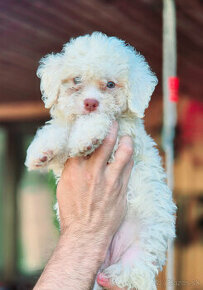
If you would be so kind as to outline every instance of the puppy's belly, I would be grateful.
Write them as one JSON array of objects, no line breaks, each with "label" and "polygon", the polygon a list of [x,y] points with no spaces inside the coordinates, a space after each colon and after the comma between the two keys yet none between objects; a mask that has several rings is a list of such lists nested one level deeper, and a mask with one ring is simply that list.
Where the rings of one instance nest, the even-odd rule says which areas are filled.
[{"label": "puppy's belly", "polygon": [[133,220],[124,220],[118,231],[114,236],[112,241],[106,258],[104,263],[104,267],[107,267],[120,261],[124,264],[129,265],[131,265],[136,258],[139,254],[141,252],[139,246],[139,235],[141,224],[136,218],[132,221]]}]

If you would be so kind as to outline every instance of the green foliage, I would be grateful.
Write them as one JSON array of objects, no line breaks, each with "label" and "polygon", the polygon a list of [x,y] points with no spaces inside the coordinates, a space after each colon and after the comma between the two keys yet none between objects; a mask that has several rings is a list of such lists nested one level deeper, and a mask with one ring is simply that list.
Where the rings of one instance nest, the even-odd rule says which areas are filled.
[{"label": "green foliage", "polygon": [[[53,197],[53,206],[55,205],[57,201],[56,196],[56,189],[57,185],[56,184],[56,180],[54,175],[52,171],[48,171],[50,172],[47,174],[48,181],[48,185],[52,193]],[[59,231],[60,229],[60,225],[55,212],[53,209],[53,220],[54,224]]]}]

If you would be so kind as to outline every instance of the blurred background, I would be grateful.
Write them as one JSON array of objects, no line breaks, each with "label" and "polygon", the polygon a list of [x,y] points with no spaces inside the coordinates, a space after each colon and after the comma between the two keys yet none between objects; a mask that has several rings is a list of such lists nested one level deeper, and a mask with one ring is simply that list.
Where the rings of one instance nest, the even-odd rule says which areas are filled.
[{"label": "blurred background", "polygon": [[[162,64],[162,15],[163,5],[162,0],[27,0],[0,0],[0,162],[0,289],[32,289],[55,246],[59,235],[55,219],[53,208],[55,201],[55,183],[52,174],[28,173],[24,165],[24,161],[27,147],[38,127],[50,118],[48,111],[44,109],[39,88],[39,80],[36,76],[36,71],[39,59],[47,53],[60,51],[63,44],[73,37],[95,31],[100,31],[124,39],[144,55],[159,79],[159,83],[152,98],[149,108],[146,113],[145,122],[148,133],[155,139],[164,158],[161,142],[161,136],[163,121]],[[203,0],[176,0],[177,38],[177,71],[180,81],[179,100],[177,104],[178,117],[175,135],[174,182],[174,197],[178,206],[177,231],[177,238],[175,242],[175,278],[171,281],[175,289],[203,289],[203,149],[203,101],[202,97],[203,81]],[[165,269],[157,278],[158,288],[164,290],[166,283]]]}]

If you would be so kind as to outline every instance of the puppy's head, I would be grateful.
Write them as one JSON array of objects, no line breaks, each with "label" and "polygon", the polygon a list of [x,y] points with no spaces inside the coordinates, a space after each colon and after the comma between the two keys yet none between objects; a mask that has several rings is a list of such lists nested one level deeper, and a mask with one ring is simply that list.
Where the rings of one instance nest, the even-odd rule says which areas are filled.
[{"label": "puppy's head", "polygon": [[141,119],[144,115],[144,111],[148,104],[152,93],[157,83],[157,79],[150,69],[143,56],[138,53],[130,46],[125,44],[125,42],[115,37],[110,37],[98,32],[96,32],[91,35],[82,36],[72,40],[65,45],[61,53],[55,54],[51,54],[42,59],[37,74],[41,79],[41,85],[42,97],[46,108],[51,108],[52,115],[61,115],[67,119],[76,117],[85,114],[103,113],[116,117],[128,112]]}]

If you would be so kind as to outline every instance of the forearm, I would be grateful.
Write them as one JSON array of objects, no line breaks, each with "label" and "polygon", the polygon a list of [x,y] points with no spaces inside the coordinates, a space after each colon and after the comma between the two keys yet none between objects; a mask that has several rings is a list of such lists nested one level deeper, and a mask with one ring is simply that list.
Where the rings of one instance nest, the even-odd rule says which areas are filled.
[{"label": "forearm", "polygon": [[88,290],[92,288],[97,273],[106,256],[109,245],[125,214],[126,204],[126,190],[133,163],[132,157],[133,153],[132,146],[132,140],[127,136],[120,139],[119,146],[115,154],[115,161],[109,164],[108,161],[111,155],[116,142],[118,126],[115,122],[112,127],[111,131],[102,144],[89,158],[78,157],[69,159],[66,163],[57,187],[57,198],[59,206],[60,221],[62,233],[57,246],[51,258],[34,289],[37,290]]},{"label": "forearm", "polygon": [[94,282],[94,280],[99,268],[105,257],[109,242],[109,238],[105,237],[104,233],[100,233],[94,234],[86,230],[87,229],[82,230],[76,227],[76,229],[66,230],[61,236],[58,244],[50,260],[47,265],[34,289],[39,290],[47,289],[45,290],[64,289],[69,290],[75,289],[80,290],[90,289]]}]

